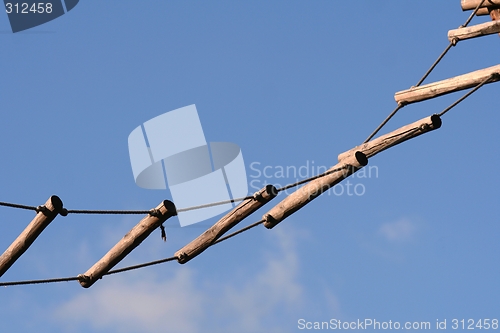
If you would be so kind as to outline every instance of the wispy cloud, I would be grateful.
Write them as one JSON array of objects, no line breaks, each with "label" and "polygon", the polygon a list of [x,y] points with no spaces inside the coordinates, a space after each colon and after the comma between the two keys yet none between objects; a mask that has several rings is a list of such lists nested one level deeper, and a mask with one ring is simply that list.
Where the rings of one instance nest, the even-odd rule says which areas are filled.
[{"label": "wispy cloud", "polygon": [[171,278],[159,279],[147,270],[111,278],[98,283],[89,290],[83,290],[79,295],[58,307],[54,313],[54,319],[68,331],[83,332],[85,327],[100,331],[127,332],[211,332],[254,332],[258,331],[273,332],[287,331],[277,324],[276,313],[294,318],[298,310],[304,303],[304,293],[298,280],[299,270],[299,261],[295,245],[297,235],[292,232],[290,228],[276,228],[266,243],[267,248],[277,247],[272,251],[264,251],[263,257],[256,259],[263,263],[262,268],[241,278],[236,272],[222,281],[206,279],[188,266],[174,266],[175,272]]},{"label": "wispy cloud", "polygon": [[359,245],[367,251],[371,255],[393,262],[404,262],[407,253],[412,250],[413,246],[417,244],[417,235],[425,229],[425,224],[417,217],[410,218],[404,217],[397,220],[380,224],[372,230],[363,230],[357,235]]},{"label": "wispy cloud", "polygon": [[197,332],[197,319],[202,313],[202,294],[197,291],[194,286],[192,270],[179,266],[174,277],[165,281],[158,281],[150,275],[141,273],[140,280],[134,279],[130,281],[123,277],[114,277],[102,282],[86,292],[82,293],[72,300],[59,307],[55,313],[55,318],[70,330],[81,331],[76,328],[82,324],[89,324],[92,328],[102,330],[110,330],[114,332],[158,332],[159,330],[177,332]]},{"label": "wispy cloud", "polygon": [[[255,272],[254,276],[249,276],[248,280],[238,286],[230,286],[225,289],[223,304],[230,316],[237,319],[238,325],[228,325],[227,332],[269,332],[273,330],[269,322],[270,313],[275,313],[279,308],[281,313],[290,313],[299,308],[303,301],[303,292],[302,287],[297,281],[299,269],[299,263],[294,243],[297,239],[289,230],[282,228],[275,228],[274,234],[278,249],[275,253],[270,252],[266,253],[267,262],[261,271]],[[276,332],[281,330],[275,327]]]},{"label": "wispy cloud", "polygon": [[412,238],[417,230],[416,224],[407,219],[403,219],[396,221],[382,224],[378,232],[385,238],[390,241],[395,242],[399,242],[408,240]]}]

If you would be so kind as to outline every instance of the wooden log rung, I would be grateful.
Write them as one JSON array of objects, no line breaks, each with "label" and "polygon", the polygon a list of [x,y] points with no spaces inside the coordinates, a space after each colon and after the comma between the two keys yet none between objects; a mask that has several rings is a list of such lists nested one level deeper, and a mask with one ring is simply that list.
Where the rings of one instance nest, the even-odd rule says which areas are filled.
[{"label": "wooden log rung", "polygon": [[[430,99],[443,95],[470,88],[476,86],[494,74],[500,74],[500,65],[496,65],[488,68],[461,75],[448,79],[412,88],[402,91],[396,93],[394,97],[397,103],[408,104],[418,102]],[[500,80],[500,75],[495,75],[488,83],[496,82]]]},{"label": "wooden log rung", "polygon": [[437,115],[432,115],[377,138],[369,142],[338,155],[339,163],[328,170],[337,170],[344,167],[344,169],[334,172],[326,176],[315,179],[288,196],[266,213],[263,217],[265,227],[270,229],[301,208],[327,190],[360,169],[368,164],[368,159],[382,151],[408,140],[441,127],[441,118]]},{"label": "wooden log rung", "polygon": [[368,158],[361,152],[356,152],[326,171],[338,170],[327,175],[311,181],[288,196],[266,213],[263,217],[265,227],[271,229],[286,218],[329,189],[360,169],[368,164]]},{"label": "wooden log rung", "polygon": [[350,157],[358,151],[364,153],[368,159],[385,150],[401,143],[436,129],[440,128],[442,123],[441,118],[437,115],[432,115],[400,128],[389,133],[381,136],[370,141],[338,155],[339,162],[345,160]]},{"label": "wooden log rung", "polygon": [[[472,10],[473,10],[480,4],[482,0],[461,0],[461,7],[463,11]],[[490,7],[500,6],[500,0],[485,0],[481,6],[480,9]]]},{"label": "wooden log rung", "polygon": [[1,277],[32,244],[43,231],[55,218],[63,209],[63,204],[60,198],[54,195],[49,198],[45,204],[37,209],[37,214],[24,230],[0,257],[0,275]]},{"label": "wooden log rung", "polygon": [[459,41],[498,33],[500,32],[500,20],[494,21],[467,27],[451,30],[448,33],[448,38],[450,42],[454,41]]},{"label": "wooden log rung", "polygon": [[175,253],[179,263],[183,264],[200,254],[213,244],[219,238],[245,218],[274,198],[278,193],[277,189],[272,185],[268,185],[255,193],[253,197],[243,201],[202,234],[191,242]]},{"label": "wooden log rung", "polygon": [[489,9],[487,8],[479,8],[477,12],[476,11],[476,16],[485,16],[489,15]]},{"label": "wooden log rung", "polygon": [[78,275],[79,281],[82,287],[87,288],[91,286],[106,273],[124,258],[164,222],[171,217],[177,215],[175,206],[170,200],[165,200],[155,208],[156,214],[146,216],[121,239],[115,246],[87,271],[83,274]]}]

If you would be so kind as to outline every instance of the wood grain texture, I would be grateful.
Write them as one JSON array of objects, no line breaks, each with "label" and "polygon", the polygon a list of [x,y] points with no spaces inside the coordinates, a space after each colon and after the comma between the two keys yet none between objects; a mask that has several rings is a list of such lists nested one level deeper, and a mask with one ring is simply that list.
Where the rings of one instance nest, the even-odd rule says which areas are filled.
[{"label": "wood grain texture", "polygon": [[191,242],[175,253],[179,263],[183,264],[200,254],[209,247],[217,240],[229,230],[255,211],[274,198],[278,193],[276,188],[272,185],[268,185],[257,192],[256,192],[252,198],[243,201],[202,234]]},{"label": "wood grain texture", "polygon": [[487,8],[479,8],[477,12],[476,11],[476,16],[484,16],[489,15],[489,9]]},{"label": "wood grain texture", "polygon": [[87,271],[83,274],[78,275],[81,287],[88,288],[94,284],[99,279],[119,262],[134,249],[165,221],[169,218],[178,214],[177,213],[174,205],[170,200],[165,200],[155,208],[158,214],[154,216],[150,215],[146,216],[123,237],[115,246]]},{"label": "wood grain texture", "polygon": [[[461,75],[448,79],[412,88],[402,91],[396,93],[394,97],[397,103],[408,104],[430,99],[443,95],[462,90],[474,87],[495,73],[500,73],[500,65],[496,65],[488,68]],[[495,82],[500,79],[498,76],[487,82],[490,83]]]},{"label": "wood grain texture", "polygon": [[63,204],[60,198],[56,196],[51,196],[44,205],[45,209],[39,211],[32,221],[28,225],[24,230],[0,257],[0,276],[2,276],[14,263],[32,244],[43,231],[55,218],[63,207]]},{"label": "wood grain texture", "polygon": [[479,37],[494,34],[500,32],[500,21],[494,21],[472,26],[451,30],[448,33],[448,38],[450,42],[455,39],[459,41]]},{"label": "wood grain texture", "polygon": [[329,169],[328,171],[332,171],[344,167],[344,169],[337,171],[311,181],[288,196],[266,213],[263,217],[265,227],[271,229],[286,218],[326,191],[363,167],[368,163],[366,156],[361,152],[356,152]]},{"label": "wood grain texture", "polygon": [[381,136],[370,141],[338,155],[339,162],[350,158],[355,152],[359,151],[365,154],[368,159],[383,151],[394,146],[428,132],[440,128],[442,123],[440,117],[437,115],[432,115],[400,128],[387,134]]},{"label": "wood grain texture", "polygon": [[[474,10],[481,2],[481,0],[461,0],[461,7],[463,11],[472,10]],[[483,4],[482,4],[480,8],[490,7],[495,6],[500,6],[500,0],[485,0]]]}]

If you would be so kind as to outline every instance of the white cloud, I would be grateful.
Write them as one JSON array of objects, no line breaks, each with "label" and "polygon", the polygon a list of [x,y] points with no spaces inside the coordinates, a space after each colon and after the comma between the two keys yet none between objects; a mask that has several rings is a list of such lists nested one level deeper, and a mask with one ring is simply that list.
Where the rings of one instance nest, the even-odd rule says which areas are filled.
[{"label": "white cloud", "polygon": [[411,239],[417,230],[416,225],[407,219],[402,219],[395,222],[386,223],[382,224],[379,230],[380,234],[390,241],[405,241]]},{"label": "white cloud", "polygon": [[[265,254],[268,259],[265,267],[239,286],[231,286],[226,288],[222,302],[229,316],[237,319],[238,324],[234,326],[229,326],[227,332],[269,332],[273,330],[269,322],[270,317],[278,313],[284,314],[294,312],[304,303],[302,286],[297,281],[299,263],[294,244],[296,238],[289,229],[281,228],[275,228],[273,238],[278,243],[278,251],[274,252],[269,251]],[[275,331],[281,331],[278,327]]]},{"label": "white cloud", "polygon": [[160,282],[153,278],[150,274],[140,273],[140,280],[135,279],[129,280],[120,276],[110,277],[105,280],[97,282],[93,289],[85,291],[56,310],[54,318],[71,330],[82,324],[87,323],[95,329],[109,330],[113,332],[156,332],[160,330],[176,332],[197,332],[196,320],[202,313],[202,295],[194,289],[193,274],[189,268],[178,267],[175,276],[168,280]]},{"label": "white cloud", "polygon": [[[197,274],[188,266],[179,266],[172,263],[173,277],[159,279],[146,269],[131,273],[106,278],[98,282],[90,290],[83,290],[75,297],[55,310],[54,320],[68,331],[83,332],[84,326],[109,332],[219,332],[254,332],[258,331],[273,332],[287,331],[279,325],[278,316],[288,316],[292,318],[304,303],[302,287],[298,281],[299,261],[295,247],[296,235],[288,228],[276,228],[268,236],[272,243],[266,241],[264,257],[257,255],[255,259],[250,256],[244,260],[262,262],[260,270],[246,274],[242,278],[235,272],[221,280],[207,280],[202,273]],[[276,249],[270,250],[274,245]]]}]

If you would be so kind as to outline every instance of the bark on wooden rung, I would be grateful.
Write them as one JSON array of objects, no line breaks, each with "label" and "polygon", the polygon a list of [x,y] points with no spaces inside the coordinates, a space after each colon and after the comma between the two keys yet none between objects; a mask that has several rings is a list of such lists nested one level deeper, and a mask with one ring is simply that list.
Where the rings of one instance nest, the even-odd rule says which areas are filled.
[{"label": "bark on wooden rung", "polygon": [[[472,10],[473,10],[480,4],[482,0],[461,0],[461,7],[463,11]],[[500,0],[485,0],[483,4],[482,4],[480,8],[482,8],[500,6]]]},{"label": "bark on wooden rung", "polygon": [[[394,97],[397,103],[408,104],[418,102],[434,98],[443,95],[462,90],[474,87],[489,77],[493,74],[499,74],[500,72],[500,65],[494,66],[444,80],[412,88],[402,91],[396,93]],[[500,80],[500,75],[498,75],[487,82],[490,83],[495,82]]]},{"label": "bark on wooden rung", "polygon": [[365,154],[368,159],[383,151],[396,145],[430,131],[440,128],[442,123],[441,118],[437,115],[432,115],[388,133],[370,141],[338,155],[338,160],[343,161],[350,157],[355,153],[359,151]]},{"label": "bark on wooden rung", "polygon": [[247,199],[242,202],[201,235],[175,253],[179,263],[183,264],[200,254],[214,243],[219,238],[245,218],[274,198],[278,193],[276,188],[269,184],[254,194],[253,198]]},{"label": "bark on wooden rung", "polygon": [[63,204],[60,198],[54,195],[50,197],[38,212],[34,218],[24,230],[0,257],[0,276],[2,276],[14,263],[31,245],[43,231],[55,218],[63,208]]},{"label": "bark on wooden rung", "polygon": [[146,216],[121,239],[113,248],[88,270],[83,274],[78,275],[79,281],[82,287],[88,288],[94,284],[99,279],[119,262],[135,248],[166,220],[171,217],[177,215],[175,206],[170,200],[165,200],[155,208],[156,214]]},{"label": "bark on wooden rung", "polygon": [[367,165],[368,161],[367,157],[361,152],[357,152],[343,160],[326,172],[342,168],[343,169],[313,180],[286,197],[263,216],[264,222],[264,226],[269,229],[272,228],[289,216],[326,191],[363,167]]},{"label": "bark on wooden rung", "polygon": [[459,41],[479,37],[494,34],[500,32],[500,20],[498,21],[494,21],[458,29],[450,30],[448,33],[448,38],[450,42],[454,40]]}]

